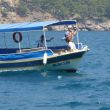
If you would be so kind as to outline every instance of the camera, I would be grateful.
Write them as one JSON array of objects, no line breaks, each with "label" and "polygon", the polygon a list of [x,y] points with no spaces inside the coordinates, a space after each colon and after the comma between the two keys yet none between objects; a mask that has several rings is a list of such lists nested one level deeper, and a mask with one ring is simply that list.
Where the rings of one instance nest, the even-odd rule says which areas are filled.
[{"label": "camera", "polygon": [[72,28],[76,31],[78,29],[75,27]]}]

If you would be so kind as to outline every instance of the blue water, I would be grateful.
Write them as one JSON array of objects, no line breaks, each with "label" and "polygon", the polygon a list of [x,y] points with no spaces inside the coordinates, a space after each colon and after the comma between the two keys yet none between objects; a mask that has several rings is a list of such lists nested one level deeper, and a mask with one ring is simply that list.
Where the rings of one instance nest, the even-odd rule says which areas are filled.
[{"label": "blue water", "polygon": [[0,77],[0,110],[110,110],[110,44],[110,32],[80,32],[80,39],[81,41],[89,46],[90,50],[89,52],[85,54],[79,68],[79,72],[78,70],[77,73],[71,73],[55,71],[23,71],[1,72]]}]

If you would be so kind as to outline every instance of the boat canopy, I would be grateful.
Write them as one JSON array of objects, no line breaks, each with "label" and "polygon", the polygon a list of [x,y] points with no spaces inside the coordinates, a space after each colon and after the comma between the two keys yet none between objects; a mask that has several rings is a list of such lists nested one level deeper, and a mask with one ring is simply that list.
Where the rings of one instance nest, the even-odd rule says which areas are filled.
[{"label": "boat canopy", "polygon": [[56,20],[58,21],[51,21],[37,22],[30,22],[20,23],[6,24],[0,24],[0,32],[10,32],[25,31],[30,31],[39,30],[43,30],[45,27],[50,26],[65,25],[75,25],[77,23],[76,20],[64,20],[60,21]]}]

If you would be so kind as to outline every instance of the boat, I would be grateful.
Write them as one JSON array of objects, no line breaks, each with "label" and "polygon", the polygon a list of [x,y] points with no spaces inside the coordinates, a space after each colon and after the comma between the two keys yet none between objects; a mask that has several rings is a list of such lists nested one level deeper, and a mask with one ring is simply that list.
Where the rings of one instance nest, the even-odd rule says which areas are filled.
[{"label": "boat", "polygon": [[[67,70],[69,71],[74,70],[76,71],[83,56],[89,49],[87,45],[82,44],[79,40],[78,31],[76,36],[77,40],[76,47],[77,47],[77,51],[72,51],[68,50],[68,46],[67,45],[61,46],[48,46],[47,43],[48,36],[46,36],[46,32],[51,28],[49,27],[59,26],[76,25],[77,27],[77,21],[75,20],[64,20],[58,21],[60,20],[56,20],[54,21],[33,22],[18,23],[6,24],[0,24],[0,35],[1,39],[3,36],[4,40],[4,43],[5,47],[0,47],[0,69],[1,71],[14,70],[34,70],[32,69],[39,70]],[[43,32],[44,40],[44,46],[42,47],[36,47],[22,48],[21,46],[22,42],[22,38],[24,41],[25,39],[23,36],[23,32],[30,32],[32,33],[36,31],[37,32],[41,31]],[[6,46],[6,38],[11,39],[11,43],[17,43],[15,44],[19,47],[15,48],[16,47],[11,48]],[[10,35],[6,36],[8,34],[6,33],[11,33]],[[34,39],[34,36],[30,36]],[[1,42],[3,43],[3,39],[2,41]]]}]

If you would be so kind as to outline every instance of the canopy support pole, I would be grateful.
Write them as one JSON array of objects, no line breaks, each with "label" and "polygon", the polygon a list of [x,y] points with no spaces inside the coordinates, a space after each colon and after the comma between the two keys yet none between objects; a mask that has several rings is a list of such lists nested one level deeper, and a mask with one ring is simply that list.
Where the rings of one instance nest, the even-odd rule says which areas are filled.
[{"label": "canopy support pole", "polygon": [[28,43],[29,49],[31,47],[30,42],[30,35],[28,31],[27,33],[28,39]]},{"label": "canopy support pole", "polygon": [[77,38],[78,48],[79,50],[79,43],[80,45],[79,39],[78,28],[77,24],[76,23],[77,33],[76,32],[77,36],[76,34]]},{"label": "canopy support pole", "polygon": [[7,48],[6,40],[5,33],[4,34],[4,38],[5,48]]},{"label": "canopy support pole", "polygon": [[44,41],[45,49],[47,49],[47,45],[45,33],[44,26],[43,29]]}]

